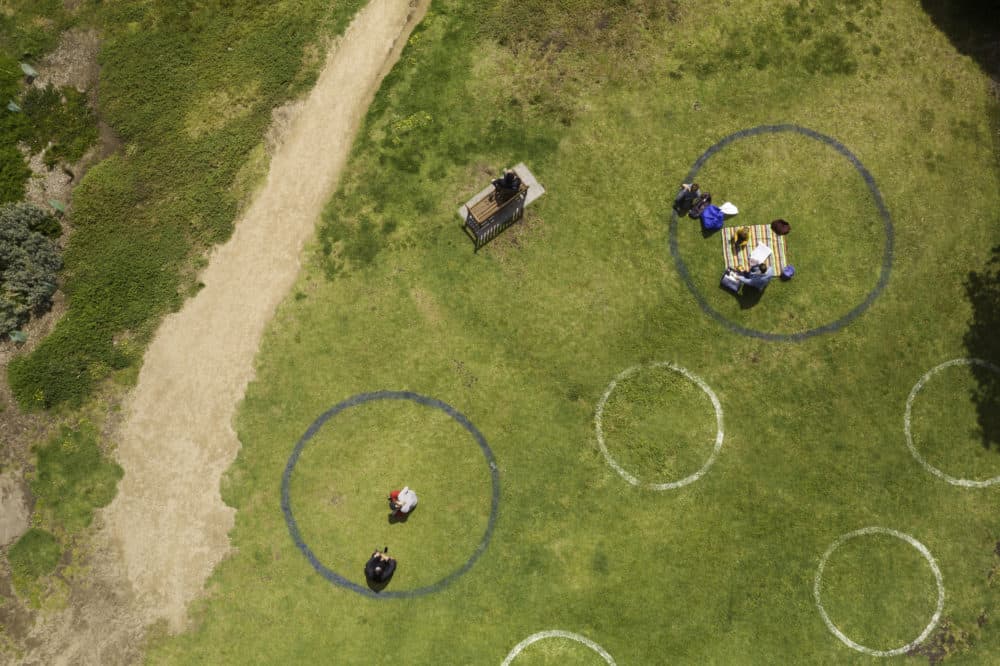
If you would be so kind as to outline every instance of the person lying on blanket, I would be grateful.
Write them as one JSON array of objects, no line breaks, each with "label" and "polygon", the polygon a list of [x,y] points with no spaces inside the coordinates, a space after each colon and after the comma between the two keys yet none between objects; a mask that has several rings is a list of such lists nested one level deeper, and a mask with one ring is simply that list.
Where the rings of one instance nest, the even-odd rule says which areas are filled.
[{"label": "person lying on blanket", "polygon": [[752,258],[750,270],[736,275],[737,279],[744,284],[759,290],[763,290],[776,275],[772,267],[768,266],[767,262],[757,263]]}]

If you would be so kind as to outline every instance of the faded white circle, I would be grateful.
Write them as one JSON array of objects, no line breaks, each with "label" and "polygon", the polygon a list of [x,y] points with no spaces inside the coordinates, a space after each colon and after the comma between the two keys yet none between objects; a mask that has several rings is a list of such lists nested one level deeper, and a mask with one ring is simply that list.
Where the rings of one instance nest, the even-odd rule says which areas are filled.
[{"label": "faded white circle", "polygon": [[[945,591],[942,574],[934,558],[926,547],[910,535],[884,527],[867,527],[846,534],[837,539],[822,556],[814,581],[814,590],[815,602],[824,621],[830,631],[845,644],[858,651],[871,656],[882,657],[895,656],[906,653],[923,642],[937,626],[942,612],[945,599]],[[858,644],[849,638],[835,626],[824,609],[821,599],[821,581],[826,562],[834,551],[848,540],[870,534],[884,534],[898,538],[912,545],[927,561],[935,577],[938,593],[936,609],[929,623],[916,639],[904,646],[888,650],[877,650]]]},{"label": "faded white circle", "polygon": [[645,366],[635,366],[627,369],[618,375],[609,385],[597,404],[595,416],[595,429],[599,447],[607,463],[623,478],[632,485],[640,485],[639,479],[624,469],[610,453],[605,443],[602,420],[604,407],[611,394],[619,383],[644,367],[655,368],[665,368],[681,374],[698,385],[709,397],[714,407],[717,423],[717,434],[712,452],[703,466],[693,474],[677,481],[657,484],[647,483],[644,487],[655,490],[676,489],[694,482],[701,478],[714,462],[722,446],[724,438],[723,411],[717,396],[703,380],[686,369],[669,362],[658,362]]},{"label": "faded white circle", "polygon": [[911,427],[912,405],[917,395],[924,385],[933,375],[946,368],[958,365],[978,365],[987,368],[1000,375],[1000,367],[987,361],[976,358],[958,358],[943,363],[933,368],[922,377],[912,389],[906,403],[904,419],[904,428],[907,446],[915,459],[926,469],[933,474],[956,486],[981,488],[990,486],[1000,483],[1000,476],[984,480],[974,480],[958,478],[949,475],[929,463],[917,450],[913,442]]},{"label": "faded white circle", "polygon": [[503,661],[501,666],[507,666],[528,646],[538,641],[551,638],[562,638],[578,642],[588,647],[602,657],[609,666],[616,666],[616,663],[610,654],[599,645],[586,637],[575,633],[561,630],[548,630],[536,633],[523,640],[514,647]]}]

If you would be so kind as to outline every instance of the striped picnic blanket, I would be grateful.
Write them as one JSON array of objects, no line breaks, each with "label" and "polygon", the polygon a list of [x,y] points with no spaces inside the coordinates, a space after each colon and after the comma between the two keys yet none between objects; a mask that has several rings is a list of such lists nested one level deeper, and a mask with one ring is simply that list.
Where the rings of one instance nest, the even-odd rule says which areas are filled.
[{"label": "striped picnic blanket", "polygon": [[762,243],[769,246],[773,253],[770,261],[776,273],[780,275],[782,270],[788,262],[786,244],[786,235],[775,234],[769,225],[756,225],[747,227],[749,231],[749,242],[740,250],[735,252],[732,240],[736,234],[737,226],[723,228],[722,233],[723,251],[726,267],[736,269],[741,266],[745,269],[749,268],[749,255],[758,244]]}]

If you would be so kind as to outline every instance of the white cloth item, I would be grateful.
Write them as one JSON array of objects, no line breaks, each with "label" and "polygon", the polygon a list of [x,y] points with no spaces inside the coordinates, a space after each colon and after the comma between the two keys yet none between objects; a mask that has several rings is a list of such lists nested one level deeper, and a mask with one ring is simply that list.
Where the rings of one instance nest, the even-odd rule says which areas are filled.
[{"label": "white cloth item", "polygon": [[726,215],[733,216],[738,214],[738,208],[732,203],[727,201],[719,207],[722,212]]},{"label": "white cloth item", "polygon": [[771,256],[772,252],[769,246],[761,243],[753,250],[750,256],[750,265],[753,266],[763,263]]},{"label": "white cloth item", "polygon": [[405,514],[410,512],[414,508],[416,507],[418,500],[416,493],[407,486],[401,490],[398,497],[398,501],[401,505],[399,511]]}]

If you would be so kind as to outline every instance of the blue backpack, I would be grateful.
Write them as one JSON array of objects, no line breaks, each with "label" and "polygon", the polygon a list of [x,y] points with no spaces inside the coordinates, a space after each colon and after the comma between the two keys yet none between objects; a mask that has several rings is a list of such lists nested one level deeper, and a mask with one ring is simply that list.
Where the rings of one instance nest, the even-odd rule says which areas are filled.
[{"label": "blue backpack", "polygon": [[714,205],[708,205],[702,213],[701,217],[703,229],[713,231],[723,228],[724,215],[720,208]]}]

